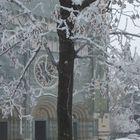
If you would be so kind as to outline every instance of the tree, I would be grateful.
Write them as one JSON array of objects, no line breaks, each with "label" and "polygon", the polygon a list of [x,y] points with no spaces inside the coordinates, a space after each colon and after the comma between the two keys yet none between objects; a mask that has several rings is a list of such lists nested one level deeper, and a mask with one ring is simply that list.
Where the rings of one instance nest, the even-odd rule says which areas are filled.
[{"label": "tree", "polygon": [[[5,1],[1,0],[0,9],[1,7],[1,42],[0,46],[1,56],[5,55],[10,58],[11,63],[17,68],[22,69],[22,73],[20,74],[19,78],[10,80],[10,82],[6,80],[1,75],[1,90],[3,91],[3,95],[0,97],[1,108],[4,116],[11,114],[12,116],[13,109],[16,110],[21,118],[23,117],[22,110],[23,110],[21,100],[25,92],[25,82],[23,82],[26,77],[26,73],[30,65],[34,59],[37,55],[41,48],[45,48],[46,51],[53,64],[57,67],[58,71],[59,82],[58,87],[58,102],[57,106],[58,120],[58,140],[72,140],[72,106],[73,84],[73,77],[74,59],[77,58],[93,59],[96,58],[102,65],[111,66],[111,68],[115,68],[120,70],[122,67],[122,62],[120,65],[116,65],[113,60],[118,60],[118,58],[124,58],[123,61],[126,60],[126,55],[130,54],[127,51],[131,44],[132,37],[138,37],[140,35],[128,32],[127,27],[128,21],[126,21],[124,29],[119,29],[121,21],[121,16],[125,16],[130,18],[136,27],[135,20],[139,18],[139,15],[137,10],[139,6],[139,1],[128,1],[115,0],[111,1],[99,0],[59,0],[60,4],[59,6],[57,5],[54,12],[54,19],[57,23],[56,31],[51,28],[50,30],[48,23],[44,19],[40,20],[36,19],[31,9],[27,8],[26,3],[18,0],[9,0]],[[59,38],[59,63],[56,62],[50,50],[47,46],[47,35],[51,32],[55,32],[57,31]],[[31,57],[25,65],[20,61],[19,54],[27,53],[27,55],[30,51]],[[104,87],[100,87],[104,90],[102,92],[104,95],[104,91],[109,85],[107,84],[109,79],[109,74],[104,81],[100,81]],[[87,56],[79,56],[79,52],[84,48],[88,48],[89,51]],[[132,15],[125,11],[127,4],[133,5],[134,9],[131,13]],[[74,46],[75,41],[80,43],[78,50],[76,50]],[[119,44],[117,46],[113,44],[114,40]],[[33,89],[26,83],[28,88],[33,91]],[[94,87],[94,79],[92,79],[91,83]],[[9,8],[14,5],[13,9]],[[121,47],[121,51],[117,48]],[[39,3],[36,7],[40,6]],[[106,93],[108,98],[108,93]],[[91,88],[89,83],[90,86],[87,88]]]},{"label": "tree", "polygon": [[139,81],[140,83],[139,75],[140,77],[139,70],[139,57],[136,53],[133,58],[130,52],[129,52],[125,60],[121,60],[125,58],[120,58],[120,59],[115,61],[116,65],[117,67],[117,65],[122,66],[118,69],[113,69],[113,70],[110,76],[111,80],[110,85],[110,95],[111,103],[110,101],[111,106],[110,110],[112,113],[112,119],[111,124],[112,122],[112,128],[114,128],[116,132],[121,132],[125,133],[134,132],[139,129],[139,124],[137,120],[138,118],[140,118],[135,116],[139,116],[139,107],[138,109],[139,103],[139,97],[138,99],[139,93]]},{"label": "tree", "polygon": [[[73,87],[73,75],[74,75],[73,71],[74,65],[74,61],[76,53],[74,47],[74,42],[71,38],[73,35],[72,31],[74,27],[74,22],[68,19],[70,17],[71,11],[69,11],[66,9],[64,8],[71,8],[77,12],[72,13],[76,15],[77,15],[79,11],[86,7],[90,4],[96,0],[88,0],[83,1],[81,5],[77,5],[71,0],[60,0],[60,5],[62,6],[60,9],[60,14],[62,22],[57,24],[59,28],[57,29],[59,38],[59,62],[58,69],[59,75],[58,94],[57,109],[58,129],[58,140],[62,140],[63,139],[68,140],[72,140],[72,107]],[[66,28],[66,30],[61,29],[63,28]]]},{"label": "tree", "polygon": [[112,131],[115,131],[113,132],[123,134],[135,133],[138,128],[139,130],[139,126],[137,122],[132,118],[129,116],[133,116],[131,115],[133,114],[131,110],[125,108],[124,110],[122,109],[118,110],[121,111],[117,113],[119,114],[115,114],[113,118],[113,121],[110,123],[112,123],[111,127],[112,125]]}]

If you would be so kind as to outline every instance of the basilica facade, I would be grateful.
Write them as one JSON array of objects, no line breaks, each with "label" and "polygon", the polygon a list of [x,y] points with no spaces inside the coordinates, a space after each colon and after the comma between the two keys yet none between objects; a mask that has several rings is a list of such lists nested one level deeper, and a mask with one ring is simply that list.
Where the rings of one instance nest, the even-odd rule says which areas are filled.
[{"label": "basilica facade", "polygon": [[[16,112],[15,112],[13,116],[9,116],[8,118],[3,118],[1,113],[0,126],[0,139],[5,140],[57,140],[57,116],[56,112],[57,98],[57,90],[58,80],[57,71],[51,63],[45,49],[42,49],[37,56],[34,61],[31,65],[26,75],[26,79],[30,86],[34,89],[42,89],[41,94],[37,94],[38,97],[35,104],[32,107],[28,105],[33,101],[31,94],[27,94],[24,104],[25,110],[24,114],[31,114],[32,118],[31,120],[23,119],[21,120]],[[108,140],[110,136],[110,122],[109,105],[108,100],[101,95],[100,90],[100,86],[103,80],[105,80],[106,76],[107,69],[104,65],[100,64],[96,58],[89,59],[81,59],[75,60],[75,65],[74,72],[75,70],[74,82],[73,105],[73,140]],[[58,58],[58,46],[59,48],[58,40],[58,36],[52,33],[48,38],[48,42],[47,47],[49,47],[54,56],[57,61]],[[38,11],[35,15],[41,21],[44,17],[46,22],[50,23],[50,26],[56,26],[47,14],[50,13],[51,9],[49,5],[53,5],[58,2],[54,1],[50,1],[53,3],[49,4],[49,1],[41,1],[48,6],[46,9],[49,10],[42,14]],[[0,60],[0,64],[4,66],[4,71],[0,68],[0,74],[3,75],[6,71],[7,78],[11,79],[11,75],[17,75],[17,72],[12,68],[9,69],[10,64],[9,64],[7,59],[4,57]],[[89,50],[85,48],[80,53],[81,55],[85,55],[89,53]],[[21,58],[25,63],[30,54],[26,54]],[[37,0],[32,3],[29,7],[33,7],[37,1]],[[91,89],[93,85],[96,86],[96,91]],[[79,48],[79,44],[75,44],[75,47]],[[94,51],[98,54],[97,50]],[[28,92],[28,86],[26,91]],[[48,16],[46,18],[43,16]],[[91,88],[89,88],[90,86],[91,83]],[[49,75],[53,75],[52,77]]]}]

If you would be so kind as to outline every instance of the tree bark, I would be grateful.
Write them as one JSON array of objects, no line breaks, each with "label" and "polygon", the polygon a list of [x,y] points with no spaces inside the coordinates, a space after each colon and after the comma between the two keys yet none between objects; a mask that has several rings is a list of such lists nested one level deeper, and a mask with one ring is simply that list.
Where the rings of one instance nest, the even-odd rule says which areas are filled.
[{"label": "tree bark", "polygon": [[[64,30],[58,30],[59,42],[59,60],[58,73],[59,79],[58,90],[57,109],[58,128],[58,140],[72,140],[72,102],[73,84],[73,77],[74,59],[75,55],[74,50],[74,44],[72,40],[66,37],[66,31]],[[70,13],[67,11],[61,8],[60,12],[61,16],[61,19],[64,19],[66,22],[69,29],[69,33],[71,34],[71,30],[73,29],[73,23],[70,22],[66,19],[69,17]],[[72,6],[71,1],[69,0],[60,0],[60,2],[61,6],[70,7]],[[66,25],[62,24],[61,27],[63,27]]]},{"label": "tree bark", "polygon": [[58,140],[72,140],[72,102],[73,84],[73,77],[74,59],[74,45],[72,41],[68,39],[64,40],[60,38],[59,42],[60,44],[60,50],[59,73],[59,77],[58,92],[57,109],[58,128]]},{"label": "tree bark", "polygon": [[[67,37],[66,32],[66,30],[59,30],[58,28],[57,32],[59,37],[59,55],[58,74],[59,78],[58,85],[58,91],[57,108],[57,112],[58,132],[58,140],[72,140],[72,107],[73,87],[73,78],[74,60],[75,56],[74,43],[71,39]],[[75,9],[80,10],[84,8],[94,1],[96,0],[86,0],[89,2],[88,3],[84,1],[80,8],[79,6],[73,5],[71,0],[59,0],[61,6]],[[74,26],[74,24],[70,21],[68,19],[70,12],[62,8],[60,10],[60,15],[62,20],[65,20],[69,30],[69,35],[72,36],[72,30]],[[65,24],[63,23],[60,24],[62,25],[58,24],[59,28],[64,27],[65,27]]]}]

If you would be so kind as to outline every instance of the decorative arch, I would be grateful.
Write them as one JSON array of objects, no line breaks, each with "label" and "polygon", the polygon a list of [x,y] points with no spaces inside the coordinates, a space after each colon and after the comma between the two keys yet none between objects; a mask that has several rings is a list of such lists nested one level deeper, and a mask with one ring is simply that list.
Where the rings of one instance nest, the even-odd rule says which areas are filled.
[{"label": "decorative arch", "polygon": [[87,109],[88,110],[84,104],[85,103],[77,103],[73,105],[73,116],[75,119],[82,120],[87,120],[89,118],[88,115]]},{"label": "decorative arch", "polygon": [[56,117],[56,106],[57,100],[56,102],[56,97],[51,95],[45,95],[43,96],[42,96],[38,99],[37,104],[33,109],[32,111],[32,115],[34,118],[35,119],[47,119],[45,118],[50,119],[55,119]]}]

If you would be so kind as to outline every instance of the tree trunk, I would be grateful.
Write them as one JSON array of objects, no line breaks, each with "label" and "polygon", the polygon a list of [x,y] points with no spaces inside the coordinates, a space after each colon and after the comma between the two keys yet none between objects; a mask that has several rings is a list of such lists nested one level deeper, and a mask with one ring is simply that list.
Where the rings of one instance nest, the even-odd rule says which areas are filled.
[{"label": "tree trunk", "polygon": [[[74,44],[72,40],[66,37],[66,30],[58,30],[59,42],[59,64],[58,68],[59,76],[58,93],[57,106],[57,110],[58,128],[58,140],[72,140],[72,103],[73,85],[73,75],[75,51],[74,50]],[[73,28],[73,23],[67,20],[70,14],[69,12],[61,8],[60,12],[61,18],[65,20],[69,29],[69,32],[71,36],[71,31]],[[67,7],[71,7],[71,0],[62,0],[62,2],[60,2],[61,5]],[[62,23],[61,26],[62,27],[66,26]]]},{"label": "tree trunk", "polygon": [[72,102],[73,84],[73,76],[74,58],[74,46],[72,41],[68,39],[64,40],[60,39],[59,41],[60,45],[60,53],[59,70],[59,79],[58,92],[57,109],[58,128],[58,140],[72,140]]},{"label": "tree trunk", "polygon": [[[64,30],[60,30],[58,28],[57,32],[59,37],[59,59],[58,74],[59,78],[58,91],[57,108],[57,112],[58,130],[58,140],[72,140],[72,107],[73,87],[73,77],[74,61],[75,55],[74,44],[72,40],[67,35],[68,32],[69,36],[72,36],[72,30],[75,24],[68,20],[69,15],[70,17],[70,12],[62,8],[60,8],[60,17],[62,21],[62,23],[58,23],[58,27],[62,29],[63,27],[63,29],[67,26],[68,27],[68,31]],[[82,5],[74,5],[72,4],[72,0],[59,0],[61,6],[64,7],[73,8],[74,10],[78,10],[80,11],[86,7],[90,4],[96,0],[84,0]],[[77,14],[76,12],[75,15]]]}]

